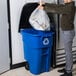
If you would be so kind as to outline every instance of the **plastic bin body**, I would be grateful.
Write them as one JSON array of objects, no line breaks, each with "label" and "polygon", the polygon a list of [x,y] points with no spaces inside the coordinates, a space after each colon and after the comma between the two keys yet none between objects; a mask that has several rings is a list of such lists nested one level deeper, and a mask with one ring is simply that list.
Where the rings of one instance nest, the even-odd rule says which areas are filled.
[{"label": "plastic bin body", "polygon": [[48,31],[43,32],[45,31],[38,31],[31,29],[24,29],[26,30],[21,30],[22,38],[23,38],[24,52],[24,58],[28,61],[30,68],[30,72],[34,74],[39,74],[44,72],[48,72],[50,69],[50,68],[51,62],[50,64],[51,56],[51,51],[53,50],[51,50],[53,42],[53,33]]},{"label": "plastic bin body", "polygon": [[[34,55],[33,56],[31,55],[32,56],[31,58],[33,58],[29,60],[29,64],[30,64],[30,72],[34,74],[39,74],[44,72],[49,72],[51,63],[50,63],[50,60],[51,60],[51,51],[50,51],[50,48],[44,48],[44,52],[42,48],[41,49],[34,49],[34,51],[32,52],[31,54],[33,53]],[[47,51],[46,50],[47,50]],[[33,52],[34,52],[34,53]]]}]

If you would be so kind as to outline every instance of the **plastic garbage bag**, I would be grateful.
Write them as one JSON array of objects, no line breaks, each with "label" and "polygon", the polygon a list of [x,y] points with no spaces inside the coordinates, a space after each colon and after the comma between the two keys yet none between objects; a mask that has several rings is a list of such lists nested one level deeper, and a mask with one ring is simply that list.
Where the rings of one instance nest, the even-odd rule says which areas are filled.
[{"label": "plastic garbage bag", "polygon": [[38,6],[32,13],[29,19],[29,22],[34,29],[36,30],[40,30],[45,31],[45,30],[49,31],[50,29],[50,20],[46,12],[44,12],[46,11],[42,9],[38,9]]}]

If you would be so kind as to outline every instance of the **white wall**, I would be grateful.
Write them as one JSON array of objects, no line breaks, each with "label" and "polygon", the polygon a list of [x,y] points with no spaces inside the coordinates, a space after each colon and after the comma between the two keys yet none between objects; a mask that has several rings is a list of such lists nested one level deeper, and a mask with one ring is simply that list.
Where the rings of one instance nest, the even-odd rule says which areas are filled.
[{"label": "white wall", "polygon": [[10,9],[11,23],[11,32],[12,38],[11,36],[12,40],[12,64],[20,63],[24,61],[24,58],[23,55],[24,57],[23,52],[23,48],[21,36],[18,32],[18,26],[19,28],[18,24],[19,26],[19,21],[22,8],[25,3],[25,0],[10,0]]},{"label": "white wall", "polygon": [[[10,9],[11,23],[11,28],[12,42],[12,60],[13,64],[15,64],[20,63],[25,61],[24,58],[23,49],[22,38],[20,34],[18,32],[18,26],[19,28],[18,24],[19,26],[19,21],[21,13],[22,8],[23,6],[26,2],[26,0],[10,0]],[[47,2],[53,2],[54,1],[55,3],[56,0],[44,0]]]},{"label": "white wall", "polygon": [[8,25],[7,12],[7,1],[5,0],[0,0],[0,10],[1,8],[0,15],[0,73],[4,73],[2,72],[6,71],[10,69],[10,63],[9,50],[9,46],[8,33],[8,27],[9,29]]},{"label": "white wall", "polygon": [[[75,36],[73,44],[73,46],[76,46],[76,11],[75,14],[75,18],[74,22],[75,30]],[[74,0],[75,2],[75,7],[76,5],[76,0]]]}]

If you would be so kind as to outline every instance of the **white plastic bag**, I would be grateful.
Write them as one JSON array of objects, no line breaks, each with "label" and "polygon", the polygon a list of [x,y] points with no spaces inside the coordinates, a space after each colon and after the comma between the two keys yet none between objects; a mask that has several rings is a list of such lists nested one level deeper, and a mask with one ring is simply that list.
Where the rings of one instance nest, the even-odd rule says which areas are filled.
[{"label": "white plastic bag", "polygon": [[42,9],[40,9],[36,8],[32,13],[29,19],[29,22],[34,29],[37,30],[42,30],[43,31],[48,30],[49,32],[50,28],[50,20],[46,12]]}]

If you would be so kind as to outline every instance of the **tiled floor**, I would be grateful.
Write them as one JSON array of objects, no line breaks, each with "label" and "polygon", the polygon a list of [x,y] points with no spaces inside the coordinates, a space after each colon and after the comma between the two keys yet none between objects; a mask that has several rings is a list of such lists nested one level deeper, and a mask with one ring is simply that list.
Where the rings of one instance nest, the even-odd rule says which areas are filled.
[{"label": "tiled floor", "polygon": [[[37,76],[32,74],[28,71],[24,69],[26,68],[23,67],[15,69],[14,69],[7,72],[1,75],[0,76]],[[60,68],[55,68],[57,69],[54,69],[49,72],[40,74],[41,75],[36,75],[39,76],[60,76],[61,74],[56,71]],[[74,64],[73,72],[73,76],[76,76],[76,66]]]}]

